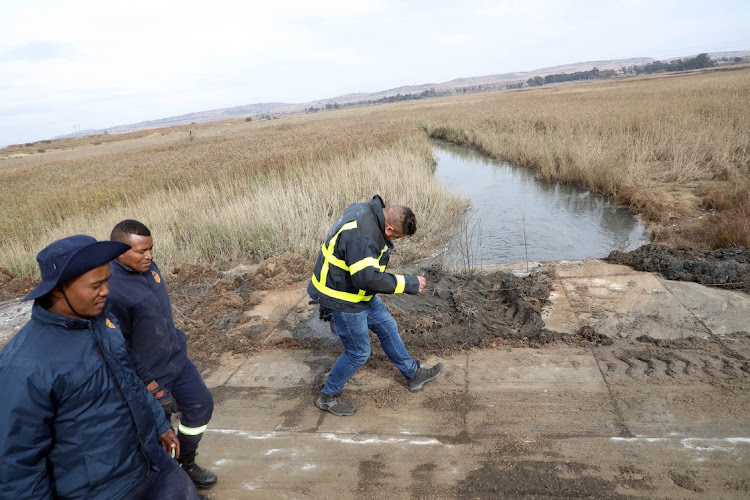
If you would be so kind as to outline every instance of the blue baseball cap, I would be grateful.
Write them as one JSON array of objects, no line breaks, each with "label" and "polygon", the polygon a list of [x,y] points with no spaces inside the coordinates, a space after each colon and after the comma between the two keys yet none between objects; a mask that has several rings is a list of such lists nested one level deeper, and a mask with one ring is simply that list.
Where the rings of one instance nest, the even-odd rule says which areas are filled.
[{"label": "blue baseball cap", "polygon": [[130,245],[121,242],[111,241],[98,241],[93,237],[85,235],[75,235],[55,241],[39,252],[36,258],[39,265],[42,282],[21,300],[25,301],[42,297],[51,291],[57,286],[73,279],[91,270],[108,263],[131,248]]}]

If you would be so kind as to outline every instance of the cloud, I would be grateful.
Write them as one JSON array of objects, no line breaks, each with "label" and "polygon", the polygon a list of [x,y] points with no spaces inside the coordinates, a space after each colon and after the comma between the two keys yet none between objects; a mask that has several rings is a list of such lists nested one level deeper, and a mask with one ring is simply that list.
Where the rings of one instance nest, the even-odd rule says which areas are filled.
[{"label": "cloud", "polygon": [[457,34],[442,34],[436,35],[433,39],[434,43],[438,45],[448,46],[463,45],[474,42],[476,38],[473,34],[455,33]]},{"label": "cloud", "polygon": [[75,48],[71,43],[49,41],[36,41],[12,47],[0,55],[0,61],[5,62],[36,62],[60,59],[69,59],[74,57],[78,54]]}]

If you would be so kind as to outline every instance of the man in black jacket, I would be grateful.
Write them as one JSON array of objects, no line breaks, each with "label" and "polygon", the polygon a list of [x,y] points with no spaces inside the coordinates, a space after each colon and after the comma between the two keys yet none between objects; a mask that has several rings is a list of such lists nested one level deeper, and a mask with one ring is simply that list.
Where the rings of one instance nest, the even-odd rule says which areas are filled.
[{"label": "man in black jacket", "polygon": [[344,353],[337,359],[316,402],[316,406],[337,416],[347,416],[355,413],[357,406],[340,398],[344,385],[370,357],[369,329],[374,332],[389,359],[409,381],[410,391],[419,391],[428,382],[438,377],[444,367],[441,362],[430,368],[423,368],[410,357],[399,334],[396,322],[376,293],[401,293],[416,294],[423,291],[426,281],[424,277],[392,274],[385,272],[393,240],[413,235],[416,230],[415,216],[410,208],[402,206],[385,206],[381,197],[376,194],[370,202],[350,205],[336,222],[323,243],[308,290],[310,297],[319,303],[322,316],[331,322],[345,349]]},{"label": "man in black jacket", "polygon": [[112,230],[111,239],[128,244],[132,247],[111,263],[110,298],[113,313],[119,321],[138,375],[163,408],[168,417],[173,413],[180,412],[178,436],[182,452],[179,462],[198,488],[207,488],[216,483],[218,477],[212,472],[202,468],[194,462],[197,448],[213,412],[213,398],[192,361],[188,358],[185,333],[175,327],[169,297],[163,276],[153,260],[153,242],[150,231],[145,225],[137,221],[128,219],[120,222]]}]

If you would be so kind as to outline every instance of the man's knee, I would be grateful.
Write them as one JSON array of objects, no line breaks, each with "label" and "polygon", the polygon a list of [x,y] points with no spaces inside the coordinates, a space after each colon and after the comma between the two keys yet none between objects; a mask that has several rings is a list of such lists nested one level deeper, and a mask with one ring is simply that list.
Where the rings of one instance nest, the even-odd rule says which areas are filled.
[{"label": "man's knee", "polygon": [[367,348],[359,351],[346,351],[346,353],[352,363],[357,366],[361,366],[365,364],[369,358],[371,353],[369,346]]},{"label": "man's knee", "polygon": [[211,392],[204,386],[194,387],[195,391],[193,394],[181,394],[182,397],[177,399],[178,404],[181,415],[181,420],[186,420],[194,423],[198,422],[207,423],[212,415],[214,407],[214,400]]},{"label": "man's knee", "polygon": [[188,416],[193,420],[203,421],[208,422],[212,415],[214,407],[214,399],[209,391],[206,396],[197,401],[195,406],[188,412],[183,412],[191,414]]}]

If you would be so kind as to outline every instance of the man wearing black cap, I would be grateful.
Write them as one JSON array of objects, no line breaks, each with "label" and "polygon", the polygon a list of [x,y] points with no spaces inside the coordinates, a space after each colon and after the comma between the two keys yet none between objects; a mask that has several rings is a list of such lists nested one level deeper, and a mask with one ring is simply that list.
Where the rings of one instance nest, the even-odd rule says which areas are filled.
[{"label": "man wearing black cap", "polygon": [[129,360],[125,343],[116,320],[106,308],[110,261],[130,248],[127,244],[109,241],[98,242],[90,236],[76,235],[53,242],[37,255],[42,281],[23,300],[35,299],[30,320],[0,353],[0,494],[5,498],[198,499],[195,486],[165,450],[178,457],[180,453],[179,443],[159,404],[148,394]]}]

